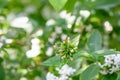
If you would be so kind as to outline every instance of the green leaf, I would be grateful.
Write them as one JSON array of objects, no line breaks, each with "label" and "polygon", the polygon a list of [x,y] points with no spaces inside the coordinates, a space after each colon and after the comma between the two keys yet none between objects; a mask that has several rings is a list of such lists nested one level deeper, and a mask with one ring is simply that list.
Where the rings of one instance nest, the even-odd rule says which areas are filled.
[{"label": "green leaf", "polygon": [[120,71],[117,75],[117,79],[115,80],[120,80]]},{"label": "green leaf", "polygon": [[0,80],[5,80],[5,74],[4,69],[2,65],[0,65]]},{"label": "green leaf", "polygon": [[[83,5],[89,9],[102,9],[111,8],[116,6],[120,4],[120,0],[99,0],[101,1],[97,0],[93,1],[92,0],[88,0],[88,1],[83,3],[86,5]],[[85,0],[85,1],[86,1],[86,0]]]},{"label": "green leaf", "polygon": [[54,56],[56,57],[52,57],[43,62],[42,65],[49,66],[56,66],[60,65],[60,59],[61,61],[60,57]]},{"label": "green leaf", "polygon": [[71,40],[73,44],[74,43],[77,47],[79,43],[79,41],[80,35],[78,35]]},{"label": "green leaf", "polygon": [[3,58],[0,57],[0,65],[3,61]]},{"label": "green leaf", "polygon": [[7,4],[7,0],[0,0],[0,8],[4,8]]},{"label": "green leaf", "polygon": [[[110,74],[102,76],[100,80],[117,80],[117,74],[115,73],[111,74]],[[119,79],[118,78],[118,80],[119,80]]]},{"label": "green leaf", "polygon": [[83,71],[80,77],[80,80],[93,80],[93,79],[98,73],[100,68],[98,64],[91,64],[87,69]]},{"label": "green leaf", "polygon": [[68,0],[68,1],[65,6],[65,8],[67,11],[68,12],[69,12],[73,9],[75,4],[77,0]]},{"label": "green leaf", "polygon": [[87,42],[88,48],[89,51],[92,52],[96,51],[101,49],[102,45],[102,38],[100,32],[98,30],[94,30],[90,36]]},{"label": "green leaf", "polygon": [[69,0],[49,0],[50,4],[53,6],[55,10],[60,11],[64,6],[67,2]]}]

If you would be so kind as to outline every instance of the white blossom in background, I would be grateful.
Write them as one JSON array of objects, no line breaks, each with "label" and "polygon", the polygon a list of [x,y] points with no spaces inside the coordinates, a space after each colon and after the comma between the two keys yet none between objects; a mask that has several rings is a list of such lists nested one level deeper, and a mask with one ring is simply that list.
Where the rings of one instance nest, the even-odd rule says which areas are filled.
[{"label": "white blossom in background", "polygon": [[21,77],[20,80],[27,80],[27,78],[23,77]]},{"label": "white blossom in background", "polygon": [[3,34],[3,31],[4,30],[0,29],[0,35]]},{"label": "white blossom in background", "polygon": [[53,38],[48,38],[48,40],[50,43],[54,43],[55,39]]},{"label": "white blossom in background", "polygon": [[113,28],[109,21],[105,21],[104,24],[105,30],[106,32],[110,32],[114,29]]},{"label": "white blossom in background", "polygon": [[62,28],[60,27],[55,27],[55,31],[57,34],[61,34],[62,32]]},{"label": "white blossom in background", "polygon": [[90,16],[90,12],[87,10],[80,10],[80,12],[79,12],[81,16],[82,16],[86,19]]},{"label": "white blossom in background", "polygon": [[72,26],[72,24],[67,24],[67,28],[69,28],[69,30]]},{"label": "white blossom in background", "polygon": [[52,47],[48,47],[47,51],[46,52],[47,57],[48,56],[52,56],[53,52],[53,48]]},{"label": "white blossom in background", "polygon": [[50,26],[55,24],[55,20],[51,19],[46,22],[46,26]]},{"label": "white blossom in background", "polygon": [[4,43],[0,42],[0,48],[4,45],[2,44]]},{"label": "white blossom in background", "polygon": [[49,72],[48,72],[46,76],[46,80],[58,80],[60,79],[53,74]]},{"label": "white blossom in background", "polygon": [[64,10],[65,11],[60,12],[60,14],[59,14],[61,18],[65,19],[66,20],[68,24],[73,24],[75,20],[76,17],[73,15],[70,14],[72,13],[68,13]]},{"label": "white blossom in background", "polygon": [[110,55],[106,55],[105,57],[104,64],[100,64],[101,69],[101,73],[105,75],[106,74],[111,74],[115,72],[120,70],[120,54],[112,54]]},{"label": "white blossom in background", "polygon": [[61,75],[58,80],[68,80],[69,78],[69,77],[65,75]]},{"label": "white blossom in background", "polygon": [[59,77],[55,76],[55,75],[50,73],[49,71],[46,76],[46,80],[68,80],[69,78],[69,76],[73,75],[73,73],[77,70],[75,69],[74,69],[66,64],[61,67],[63,68],[56,68],[56,69],[60,75]]},{"label": "white blossom in background", "polygon": [[40,41],[38,38],[33,38],[31,41],[32,44],[34,45],[38,45]]},{"label": "white blossom in background", "polygon": [[31,5],[26,7],[25,8],[24,12],[28,14],[34,13],[36,10],[35,6]]},{"label": "white blossom in background", "polygon": [[0,20],[5,20],[5,17],[1,16],[0,15]]},{"label": "white blossom in background", "polygon": [[67,36],[66,34],[62,34],[61,37],[62,42],[63,41],[66,40]]},{"label": "white blossom in background", "polygon": [[57,33],[56,32],[52,32],[51,37],[55,39],[56,39],[57,35]]},{"label": "white blossom in background", "polygon": [[36,50],[29,50],[26,52],[26,56],[29,58],[35,57],[39,55],[40,53],[40,51]]},{"label": "white blossom in background", "polygon": [[33,79],[36,80],[40,80],[42,79],[38,76],[37,76]]},{"label": "white blossom in background", "polygon": [[35,34],[37,36],[42,36],[43,34],[43,30],[42,29],[38,30]]},{"label": "white blossom in background", "polygon": [[33,38],[31,41],[32,44],[31,49],[26,52],[26,56],[29,58],[35,57],[39,55],[40,53],[40,51],[41,47],[39,46],[40,40],[37,38]]},{"label": "white blossom in background", "polygon": [[51,35],[50,39],[49,37],[48,40],[50,43],[54,43],[56,39],[58,34],[56,32],[52,32]]},{"label": "white blossom in background", "polygon": [[5,39],[5,41],[8,45],[9,44],[13,42],[13,39]]},{"label": "white blossom in background", "polygon": [[27,32],[31,32],[33,30],[32,25],[29,21],[29,18],[25,16],[20,16],[22,17],[18,17],[14,18],[11,22],[10,20],[11,23],[10,23],[12,27],[21,28],[25,29]]}]

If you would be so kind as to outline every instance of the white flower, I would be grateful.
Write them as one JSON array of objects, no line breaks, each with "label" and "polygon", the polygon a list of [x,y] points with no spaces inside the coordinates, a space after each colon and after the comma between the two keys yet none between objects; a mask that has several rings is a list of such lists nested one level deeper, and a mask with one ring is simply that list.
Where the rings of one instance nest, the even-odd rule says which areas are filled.
[{"label": "white flower", "polygon": [[20,80],[27,80],[27,78],[23,77],[21,77]]},{"label": "white flower", "polygon": [[56,33],[61,34],[62,32],[62,28],[60,27],[56,27],[55,30]]},{"label": "white flower", "polygon": [[101,70],[100,73],[104,75],[106,75],[108,72],[105,70]]},{"label": "white flower", "polygon": [[4,41],[8,44],[12,43],[13,41],[13,39],[7,39]]},{"label": "white flower", "polygon": [[48,47],[47,51],[46,52],[47,57],[48,56],[52,56],[53,50],[53,48],[52,47]]},{"label": "white flower", "polygon": [[40,51],[41,47],[39,46],[40,40],[38,38],[34,38],[31,40],[32,46],[31,44],[31,49],[26,52],[26,56],[29,58],[35,57],[39,55],[40,53]]},{"label": "white flower", "polygon": [[115,72],[120,70],[120,54],[114,54],[110,55],[106,55],[105,57],[105,61],[104,59],[105,63],[104,64],[100,64],[101,70],[102,68],[101,73],[104,74],[109,74],[107,73],[111,74]]},{"label": "white flower", "polygon": [[61,75],[59,78],[59,80],[68,80],[69,77],[65,75]]},{"label": "white flower", "polygon": [[65,19],[66,20],[68,24],[73,24],[74,20],[75,20],[75,16],[72,16],[71,13],[67,13],[65,10],[63,11],[59,14],[61,18]]},{"label": "white flower", "polygon": [[53,74],[49,72],[48,72],[46,76],[46,80],[58,80],[58,77],[57,77]]},{"label": "white flower", "polygon": [[53,38],[48,38],[48,40],[50,43],[54,43],[55,39]]},{"label": "white flower", "polygon": [[39,44],[40,40],[37,38],[33,38],[31,41],[32,44]]},{"label": "white flower", "polygon": [[4,43],[0,42],[0,48],[4,45],[2,44]]},{"label": "white flower", "polygon": [[66,63],[61,69],[57,68],[56,70],[57,70],[59,74],[63,75],[68,76],[72,75],[76,70],[71,67],[69,67]]},{"label": "white flower", "polygon": [[66,39],[67,37],[67,35],[66,34],[62,34],[61,37],[61,39],[62,41]]},{"label": "white flower", "polygon": [[69,79],[69,75],[70,77],[76,70],[71,67],[69,67],[66,63],[61,69],[57,68],[56,69],[60,75],[61,76],[57,77],[55,75],[50,73],[50,72],[47,73],[46,78],[48,80],[68,80]]},{"label": "white flower", "polygon": [[40,50],[29,50],[26,52],[26,56],[29,58],[35,57],[39,55],[40,54]]},{"label": "white flower", "polygon": [[52,38],[56,39],[57,35],[57,33],[56,32],[52,32],[52,35],[51,33]]},{"label": "white flower", "polygon": [[110,32],[114,29],[113,28],[109,21],[105,21],[104,24],[105,30],[106,32]]},{"label": "white flower", "polygon": [[50,43],[54,43],[55,40],[57,36],[57,33],[56,32],[52,32],[50,39],[49,37],[48,40]]},{"label": "white flower", "polygon": [[23,17],[18,17],[11,21],[11,25],[12,27],[21,28],[25,29],[27,32],[31,32],[33,28],[31,22],[29,22],[29,18],[25,16],[21,16]]},{"label": "white flower", "polygon": [[55,24],[55,20],[51,19],[46,22],[46,26],[50,26]]},{"label": "white flower", "polygon": [[81,16],[82,16],[86,19],[90,16],[90,12],[87,10],[80,10],[80,12],[79,12]]},{"label": "white flower", "polygon": [[36,80],[40,80],[42,79],[38,76],[37,76],[33,79]]}]

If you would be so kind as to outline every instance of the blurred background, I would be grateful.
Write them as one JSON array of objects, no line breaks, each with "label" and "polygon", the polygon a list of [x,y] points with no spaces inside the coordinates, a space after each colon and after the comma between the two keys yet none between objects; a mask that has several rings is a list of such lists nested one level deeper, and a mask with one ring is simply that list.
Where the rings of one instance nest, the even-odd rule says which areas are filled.
[{"label": "blurred background", "polygon": [[[55,10],[49,2],[48,0],[0,0],[0,80],[46,80],[45,77],[47,72],[49,71],[53,71],[53,67],[46,67],[41,65],[41,62],[55,55],[55,53],[53,49],[53,46],[56,42],[65,40],[68,36],[72,38],[73,37],[80,34],[80,42],[78,46],[80,51],[81,50],[85,50],[86,48],[86,41],[91,32],[95,29],[98,29],[102,35],[103,41],[103,48],[108,49],[108,48],[113,49],[120,50],[120,4],[120,0],[73,0],[75,1],[69,0],[61,11],[55,11]],[[78,79],[73,79],[76,80]]]}]

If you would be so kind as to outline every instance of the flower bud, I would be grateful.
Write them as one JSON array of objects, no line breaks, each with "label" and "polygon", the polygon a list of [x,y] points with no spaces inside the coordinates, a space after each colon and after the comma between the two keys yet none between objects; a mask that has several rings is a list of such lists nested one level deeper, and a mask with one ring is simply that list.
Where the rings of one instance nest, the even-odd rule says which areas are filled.
[{"label": "flower bud", "polygon": [[71,49],[70,52],[73,53],[74,51],[75,50]]},{"label": "flower bud", "polygon": [[65,59],[66,58],[65,54],[63,57],[62,55],[62,59]]},{"label": "flower bud", "polygon": [[71,62],[73,59],[73,57],[70,57]]},{"label": "flower bud", "polygon": [[53,48],[56,49],[57,47],[58,46],[54,45]]}]

